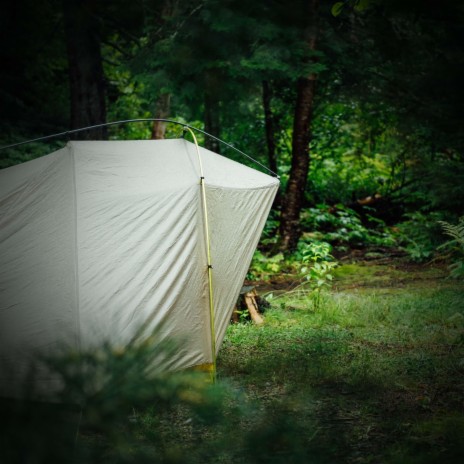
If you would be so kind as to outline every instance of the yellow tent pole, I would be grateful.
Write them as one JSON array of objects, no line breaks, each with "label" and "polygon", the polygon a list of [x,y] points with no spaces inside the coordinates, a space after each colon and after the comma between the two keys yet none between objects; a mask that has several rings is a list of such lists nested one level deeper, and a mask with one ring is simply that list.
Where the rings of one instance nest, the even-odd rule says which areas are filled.
[{"label": "yellow tent pole", "polygon": [[200,168],[200,183],[204,216],[204,227],[206,243],[208,276],[209,294],[210,327],[211,335],[212,368],[212,372],[211,372],[213,383],[216,379],[216,348],[215,325],[215,315],[213,297],[212,270],[213,270],[211,256],[209,229],[207,205],[205,181],[202,163],[198,143],[195,134],[188,126],[184,126],[184,130],[188,130],[194,140]]}]

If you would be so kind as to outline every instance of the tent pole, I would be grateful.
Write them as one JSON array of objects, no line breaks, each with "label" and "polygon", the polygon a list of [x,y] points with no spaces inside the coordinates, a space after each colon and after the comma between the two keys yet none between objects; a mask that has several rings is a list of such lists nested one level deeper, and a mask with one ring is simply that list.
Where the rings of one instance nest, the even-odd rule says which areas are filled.
[{"label": "tent pole", "polygon": [[212,381],[216,382],[216,347],[215,324],[215,316],[213,296],[212,271],[213,269],[211,257],[211,253],[208,218],[206,193],[204,173],[198,143],[194,133],[189,126],[184,126],[184,129],[187,129],[191,135],[194,141],[198,158],[200,169],[200,183],[202,199],[202,204],[204,212],[204,226],[206,245],[209,294],[210,327],[211,334],[212,371]]}]

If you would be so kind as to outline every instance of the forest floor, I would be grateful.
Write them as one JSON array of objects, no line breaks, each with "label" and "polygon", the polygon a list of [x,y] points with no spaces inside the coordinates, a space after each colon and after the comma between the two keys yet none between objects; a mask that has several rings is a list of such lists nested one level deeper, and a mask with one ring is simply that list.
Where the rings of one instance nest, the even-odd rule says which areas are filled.
[{"label": "forest floor", "polygon": [[358,254],[342,257],[331,290],[326,292],[316,309],[310,292],[290,275],[258,284],[258,292],[266,295],[273,305],[265,314],[265,323],[262,327],[240,324],[230,326],[219,357],[219,374],[241,388],[252,403],[258,405],[261,415],[256,432],[256,453],[263,462],[280,453],[289,462],[405,463],[464,462],[464,316],[464,284],[448,278],[448,271],[444,263],[413,264],[403,256],[365,255]]},{"label": "forest floor", "polygon": [[218,356],[216,385],[205,381],[205,376],[188,373],[185,384],[183,377],[163,376],[153,381],[145,377],[142,366],[150,365],[145,358],[138,359],[139,351],[116,352],[106,360],[96,355],[86,358],[85,368],[100,375],[71,378],[70,387],[92,392],[97,380],[115,378],[98,394],[89,394],[82,410],[71,413],[47,404],[0,404],[0,462],[136,463],[146,462],[181,463],[275,463],[420,464],[464,462],[464,282],[448,278],[448,270],[445,263],[413,264],[399,252],[372,251],[337,257],[341,265],[335,270],[332,286],[317,301],[302,280],[291,275],[278,275],[265,282],[256,282],[258,293],[270,303],[263,315],[265,323],[256,325],[246,321],[229,326]]}]

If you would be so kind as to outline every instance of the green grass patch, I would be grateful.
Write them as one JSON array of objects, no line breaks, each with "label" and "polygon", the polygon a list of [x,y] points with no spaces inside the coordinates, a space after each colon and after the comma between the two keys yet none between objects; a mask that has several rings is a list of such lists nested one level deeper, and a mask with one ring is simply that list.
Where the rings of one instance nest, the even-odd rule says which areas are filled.
[{"label": "green grass patch", "polygon": [[326,459],[339,459],[343,462],[431,462],[426,452],[413,455],[416,443],[425,443],[430,435],[430,424],[436,424],[440,447],[434,450],[433,457],[442,456],[445,462],[453,456],[464,457],[461,446],[446,424],[450,421],[464,421],[463,407],[464,365],[464,295],[460,287],[438,286],[428,288],[388,289],[376,288],[357,292],[349,291],[326,293],[322,306],[315,312],[309,292],[292,292],[276,298],[271,309],[266,312],[265,326],[236,325],[229,328],[219,360],[220,376],[231,378],[242,385],[255,401],[267,404],[277,399],[282,402],[293,401],[296,411],[293,417],[301,424],[310,424],[302,432],[308,439],[306,446],[310,449],[314,423],[318,424],[318,442],[327,453]]}]

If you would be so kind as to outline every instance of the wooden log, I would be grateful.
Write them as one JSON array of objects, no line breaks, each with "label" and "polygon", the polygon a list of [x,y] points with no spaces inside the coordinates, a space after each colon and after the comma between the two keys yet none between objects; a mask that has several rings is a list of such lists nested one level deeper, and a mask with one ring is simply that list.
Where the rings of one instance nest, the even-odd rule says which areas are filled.
[{"label": "wooden log", "polygon": [[247,292],[244,297],[246,306],[247,306],[250,316],[253,322],[258,325],[262,324],[264,321],[260,315],[259,312],[258,303],[257,305],[256,298],[257,294],[255,289],[254,288],[251,292]]},{"label": "wooden log", "polygon": [[[259,307],[257,300],[259,297],[254,287],[252,286],[245,286],[241,288],[239,300],[235,309],[232,315],[232,322],[239,323],[241,311],[247,310],[253,323],[259,325],[263,323],[264,321],[260,314]],[[244,308],[240,309],[237,308]]]}]

